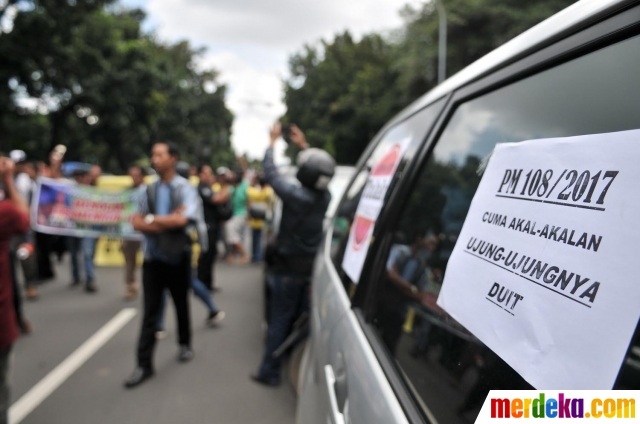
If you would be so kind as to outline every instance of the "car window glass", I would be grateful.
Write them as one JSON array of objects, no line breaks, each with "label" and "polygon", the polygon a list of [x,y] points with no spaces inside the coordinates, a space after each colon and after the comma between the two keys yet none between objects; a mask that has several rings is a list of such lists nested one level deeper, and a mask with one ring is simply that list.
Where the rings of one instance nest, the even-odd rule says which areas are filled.
[{"label": "car window glass", "polygon": [[[350,229],[362,194],[365,187],[371,170],[385,155],[394,144],[409,137],[411,141],[396,171],[396,177],[401,173],[425,138],[428,130],[435,120],[443,104],[442,99],[414,115],[386,132],[366,162],[362,169],[358,172],[337,209],[333,224],[331,254],[334,264],[349,294],[353,294],[354,283],[342,268],[342,262],[348,242]],[[395,178],[388,190],[386,196],[390,193],[397,178]]]},{"label": "car window glass", "polygon": [[[479,170],[482,160],[488,156],[497,143],[640,129],[640,85],[637,78],[640,73],[640,37],[635,37],[525,79],[465,103],[458,107],[445,128],[431,156],[423,166],[418,179],[389,235],[391,239],[384,271],[376,286],[375,297],[369,319],[379,338],[427,416],[433,417],[440,423],[473,423],[490,389],[526,389],[530,387],[514,370],[436,304],[448,261],[480,180]],[[615,388],[640,389],[640,337],[637,329],[627,358],[622,366]]]},{"label": "car window glass", "polygon": [[348,168],[342,169],[339,168],[329,184],[328,189],[330,191],[332,198],[327,210],[327,216],[329,217],[333,216],[337,208],[341,198],[350,181],[353,176],[352,168]]}]

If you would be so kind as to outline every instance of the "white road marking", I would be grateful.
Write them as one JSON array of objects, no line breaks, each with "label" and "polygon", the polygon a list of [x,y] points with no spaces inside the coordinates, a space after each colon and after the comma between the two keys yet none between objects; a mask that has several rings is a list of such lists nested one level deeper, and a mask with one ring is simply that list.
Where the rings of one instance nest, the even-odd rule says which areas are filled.
[{"label": "white road marking", "polygon": [[9,408],[9,424],[19,424],[49,396],[128,323],[137,313],[136,308],[125,308],[116,315],[40,381]]}]

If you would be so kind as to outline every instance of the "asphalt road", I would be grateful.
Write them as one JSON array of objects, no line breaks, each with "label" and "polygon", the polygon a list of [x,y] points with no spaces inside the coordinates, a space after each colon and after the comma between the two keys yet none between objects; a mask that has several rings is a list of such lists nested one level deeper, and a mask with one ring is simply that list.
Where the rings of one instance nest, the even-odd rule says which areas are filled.
[{"label": "asphalt road", "polygon": [[57,280],[40,286],[40,300],[25,303],[26,315],[36,328],[34,333],[19,340],[14,347],[14,358],[11,371],[12,403],[17,401],[125,308],[134,308],[139,312],[23,419],[24,424],[87,423],[95,424],[134,423],[172,424],[179,423],[248,423],[261,424],[294,422],[295,397],[290,386],[284,384],[278,388],[259,387],[248,378],[259,363],[263,346],[261,269],[253,266],[237,267],[218,264],[217,275],[222,291],[215,294],[215,301],[227,314],[226,319],[215,329],[205,327],[206,310],[198,299],[191,295],[191,310],[195,359],[186,365],[176,362],[177,346],[173,306],[169,308],[167,319],[168,337],[158,343],[155,356],[156,377],[132,390],[124,390],[122,383],[134,368],[136,343],[141,321],[141,301],[127,302],[123,300],[122,268],[99,268],[96,275],[100,292],[92,296],[79,289],[69,289],[68,263],[59,264]]}]

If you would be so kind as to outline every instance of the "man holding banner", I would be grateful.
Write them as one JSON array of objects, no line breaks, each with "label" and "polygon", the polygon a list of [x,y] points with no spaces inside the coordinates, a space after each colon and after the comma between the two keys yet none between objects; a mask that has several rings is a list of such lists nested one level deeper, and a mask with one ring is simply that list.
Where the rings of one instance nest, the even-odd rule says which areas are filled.
[{"label": "man holding banner", "polygon": [[[125,300],[133,300],[137,297],[138,291],[138,287],[136,279],[136,264],[138,252],[141,247],[141,240],[125,239],[122,243],[121,250],[125,259],[125,279],[126,287]],[[129,168],[128,172],[133,182],[133,188],[140,192],[141,197],[146,189],[144,182],[144,178],[146,175],[144,168],[140,166],[134,165]]]},{"label": "man holding banner", "polygon": [[153,351],[156,343],[155,330],[164,291],[168,289],[174,301],[178,323],[179,342],[180,348],[178,358],[179,362],[188,362],[193,358],[188,297],[191,274],[191,238],[186,230],[189,225],[197,222],[200,211],[198,194],[186,179],[176,174],[176,164],[179,158],[177,147],[172,142],[158,142],[152,147],[151,162],[160,179],[150,185],[141,197],[139,212],[132,217],[133,228],[145,235],[145,256],[143,270],[144,313],[137,353],[137,366],[132,374],[125,382],[125,387],[130,388],[137,386],[152,376],[154,372],[152,362]]},{"label": "man holding banner", "polygon": [[[70,287],[76,287],[81,284],[80,271],[80,263],[79,256],[82,256],[82,261],[84,266],[85,276],[85,290],[89,293],[93,293],[97,292],[97,287],[95,283],[94,260],[96,242],[97,238],[88,236],[80,237],[69,236],[67,239],[67,245],[71,258],[71,267],[73,280]],[[77,184],[82,185],[90,185],[90,178],[89,169],[75,169],[72,174]]]}]

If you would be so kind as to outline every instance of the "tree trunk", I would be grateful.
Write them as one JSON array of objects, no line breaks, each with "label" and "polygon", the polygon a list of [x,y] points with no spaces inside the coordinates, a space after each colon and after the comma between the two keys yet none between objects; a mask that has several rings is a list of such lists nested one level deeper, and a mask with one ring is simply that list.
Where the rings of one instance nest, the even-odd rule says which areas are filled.
[{"label": "tree trunk", "polygon": [[65,124],[66,116],[68,112],[65,108],[63,108],[55,112],[49,114],[49,119],[51,124],[50,133],[49,151],[52,151],[56,145],[61,144],[60,139],[62,130]]},{"label": "tree trunk", "polygon": [[120,139],[116,139],[112,140],[109,140],[109,146],[111,151],[115,157],[118,163],[119,171],[125,172],[130,164],[129,159],[127,154],[123,148],[122,143]]}]

